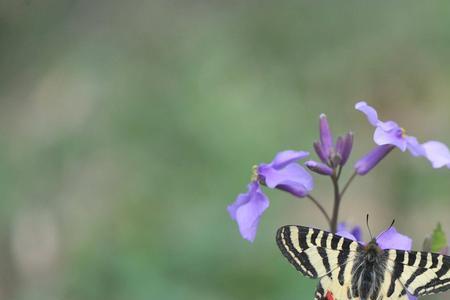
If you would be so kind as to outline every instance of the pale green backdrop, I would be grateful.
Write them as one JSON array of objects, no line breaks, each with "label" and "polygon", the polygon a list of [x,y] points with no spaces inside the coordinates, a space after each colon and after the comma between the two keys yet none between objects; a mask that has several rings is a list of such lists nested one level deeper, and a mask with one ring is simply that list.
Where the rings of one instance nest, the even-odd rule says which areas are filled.
[{"label": "pale green backdrop", "polygon": [[[317,115],[326,112],[334,132],[339,135],[350,129],[355,132],[355,149],[349,165],[373,147],[371,125],[352,107],[361,98],[378,108],[382,119],[394,119],[421,140],[438,139],[450,145],[450,3],[443,1],[177,1],[2,0],[0,10],[0,299],[24,300],[177,299],[312,299],[315,282],[301,277],[278,252],[273,235],[279,226],[290,223],[325,227],[320,215],[306,199],[298,200],[280,192],[268,191],[272,205],[264,216],[254,245],[242,240],[225,207],[246,187],[254,163],[269,162],[277,151],[291,148],[311,151],[311,144],[317,138]],[[433,170],[427,161],[396,150],[369,175],[357,179],[343,202],[342,218],[355,224],[363,223],[366,213],[372,214],[372,231],[381,231],[396,217],[398,230],[414,238],[417,250],[439,220],[450,233],[450,170]],[[314,193],[328,209],[332,204],[329,180],[318,178]],[[432,299],[450,299],[449,294]]]}]

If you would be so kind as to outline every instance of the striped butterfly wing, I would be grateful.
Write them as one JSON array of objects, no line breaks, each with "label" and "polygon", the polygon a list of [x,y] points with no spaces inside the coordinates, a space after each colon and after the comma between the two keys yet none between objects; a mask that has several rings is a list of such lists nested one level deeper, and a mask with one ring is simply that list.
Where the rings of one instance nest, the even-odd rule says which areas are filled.
[{"label": "striped butterfly wing", "polygon": [[351,283],[353,262],[360,246],[357,242],[351,240],[328,232],[317,229],[302,226],[288,225],[280,228],[277,233],[276,240],[280,249],[283,254],[296,269],[306,276],[312,278],[321,278],[316,291],[315,298],[317,300],[325,299],[326,293],[329,291],[333,293],[334,299],[358,299],[350,297]]},{"label": "striped butterfly wing", "polygon": [[398,250],[385,250],[388,255],[388,260],[386,268],[384,285],[382,291],[387,296],[398,294],[403,296],[407,292],[412,295],[417,296],[423,296],[443,292],[450,289],[450,257],[448,256],[427,252],[404,251]]}]

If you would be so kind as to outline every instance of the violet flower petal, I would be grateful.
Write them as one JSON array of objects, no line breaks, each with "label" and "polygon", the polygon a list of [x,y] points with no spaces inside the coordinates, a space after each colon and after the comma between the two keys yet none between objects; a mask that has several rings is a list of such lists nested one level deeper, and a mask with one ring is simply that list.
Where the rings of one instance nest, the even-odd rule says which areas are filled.
[{"label": "violet flower petal", "polygon": [[376,110],[363,101],[362,101],[355,104],[355,108],[365,114],[370,124],[374,125],[372,126],[377,126],[379,122],[379,121]]},{"label": "violet flower petal", "polygon": [[[379,121],[378,124],[377,128],[378,127],[386,131],[392,131],[396,130],[400,137],[400,133],[404,133],[400,126],[395,122],[393,121],[388,121],[382,122],[384,121]],[[399,130],[400,128],[400,132]]]},{"label": "violet flower petal", "polygon": [[349,228],[349,227],[346,222],[342,222],[338,224],[337,229],[337,234],[344,236],[344,235],[353,237],[352,239],[361,243],[363,243],[362,236],[362,231],[360,226],[354,226],[353,228]]},{"label": "violet flower petal", "polygon": [[340,222],[342,223],[338,223],[337,228],[337,232],[347,230],[347,226],[346,222]]},{"label": "violet flower petal", "polygon": [[407,143],[403,136],[403,131],[400,127],[394,128],[393,128],[388,131],[385,130],[380,127],[377,127],[374,133],[373,137],[376,144],[381,145],[385,145],[389,144],[398,147],[401,151],[405,151],[407,146]]},{"label": "violet flower petal", "polygon": [[360,226],[356,226],[349,232],[354,236],[355,236],[356,240],[361,242],[362,240],[362,230]]},{"label": "violet flower petal", "polygon": [[280,169],[296,161],[308,157],[309,153],[304,151],[284,150],[286,151],[279,152],[275,157],[271,163],[269,163],[270,166],[276,169]]},{"label": "violet flower petal", "polygon": [[350,239],[354,241],[358,241],[356,237],[352,234],[349,232],[345,230],[341,230],[343,231],[337,231],[336,234],[337,235],[341,236],[345,238]]},{"label": "violet flower petal", "polygon": [[439,168],[445,166],[449,167],[450,169],[450,152],[447,146],[444,144],[440,142],[436,141],[428,141],[422,145],[425,151],[425,155],[428,160],[432,163],[433,168]]},{"label": "violet flower petal", "polygon": [[421,156],[425,156],[426,154],[424,147],[418,142],[417,138],[411,136],[407,136],[406,138],[407,148],[412,156],[416,156],[414,157]]},{"label": "violet flower petal", "polygon": [[234,203],[230,204],[227,209],[231,218],[237,222],[241,236],[248,241],[253,242],[255,238],[261,216],[269,206],[269,201],[266,195],[262,191],[258,182],[254,181],[248,185],[248,192],[238,195]]},{"label": "violet flower petal", "polygon": [[282,169],[275,169],[267,165],[260,165],[258,168],[258,173],[263,179],[266,185],[270,188],[277,188],[289,192],[294,195],[299,197],[303,197],[307,195],[313,188],[313,178],[303,167],[295,163],[293,163],[286,166]]},{"label": "violet flower petal", "polygon": [[412,239],[407,236],[401,234],[397,232],[397,230],[393,227],[391,227],[391,228],[384,232],[379,235],[376,239],[377,242],[381,249],[392,249],[403,250],[408,251],[412,249]]}]

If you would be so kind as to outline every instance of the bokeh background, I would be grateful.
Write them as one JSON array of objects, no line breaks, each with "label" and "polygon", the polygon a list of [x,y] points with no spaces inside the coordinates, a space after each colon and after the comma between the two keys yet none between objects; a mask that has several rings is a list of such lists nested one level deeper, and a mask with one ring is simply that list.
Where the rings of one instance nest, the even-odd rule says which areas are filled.
[{"label": "bokeh background", "polygon": [[[325,228],[325,222],[310,202],[270,190],[271,205],[261,222],[255,243],[243,241],[225,209],[248,184],[252,164],[270,161],[277,151],[288,149],[312,150],[312,142],[318,138],[318,114],[327,113],[335,135],[354,130],[355,145],[351,163],[373,147],[371,126],[352,106],[362,98],[377,108],[383,119],[394,119],[422,141],[435,138],[450,145],[450,4],[446,1],[340,1],[175,1],[1,0],[0,13],[0,299],[24,300],[157,299],[312,299],[315,282],[299,275],[280,254],[274,241],[275,229],[284,224],[303,224]],[[395,218],[399,230],[415,239],[414,247],[420,250],[424,237],[429,235],[439,220],[449,233],[450,173],[448,169],[433,170],[427,161],[395,150],[368,176],[357,178],[344,199],[341,217],[352,224],[364,224],[365,213],[371,213],[372,232],[380,232]],[[329,180],[317,178],[314,194],[329,210],[332,204]],[[450,299],[448,294],[428,299]]]}]

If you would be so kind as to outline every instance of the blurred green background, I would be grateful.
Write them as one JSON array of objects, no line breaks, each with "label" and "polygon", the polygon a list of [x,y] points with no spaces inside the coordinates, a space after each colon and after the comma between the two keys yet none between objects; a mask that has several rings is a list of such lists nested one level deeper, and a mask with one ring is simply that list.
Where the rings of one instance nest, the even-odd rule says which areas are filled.
[{"label": "blurred green background", "polygon": [[[450,144],[450,4],[446,1],[173,1],[1,0],[0,13],[0,299],[62,299],[73,300],[108,299],[312,299],[315,282],[301,277],[282,257],[273,239],[278,226],[292,223],[322,227],[326,225],[316,208],[305,199],[294,199],[285,193],[268,191],[272,205],[262,219],[255,243],[243,241],[225,209],[248,184],[252,164],[270,161],[277,151],[287,149],[311,150],[312,142],[318,138],[318,114],[327,113],[335,135],[354,130],[355,146],[350,164],[373,147],[371,126],[352,106],[362,98],[377,108],[382,119],[394,119],[422,141],[434,139]],[[363,225],[366,212],[371,214],[372,231],[382,231],[395,217],[398,230],[414,238],[417,250],[439,220],[450,233],[450,173],[448,169],[433,170],[427,161],[396,150],[371,173],[356,180],[343,201],[342,220]],[[329,209],[332,196],[328,179],[317,178],[314,194]],[[428,299],[450,299],[447,294]]]}]

